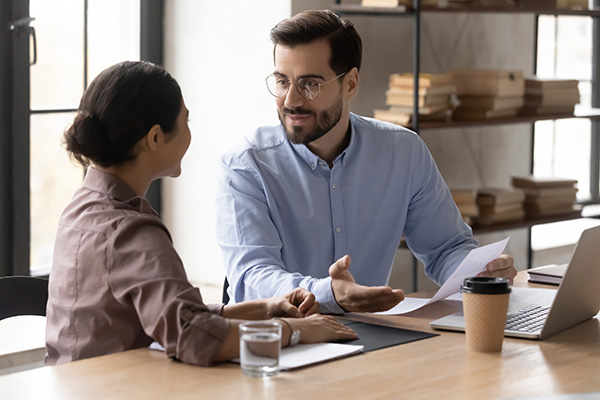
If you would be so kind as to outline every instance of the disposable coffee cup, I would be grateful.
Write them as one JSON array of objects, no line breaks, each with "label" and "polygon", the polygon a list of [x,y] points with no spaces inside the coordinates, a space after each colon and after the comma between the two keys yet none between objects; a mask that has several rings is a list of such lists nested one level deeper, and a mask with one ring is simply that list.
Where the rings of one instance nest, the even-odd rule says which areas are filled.
[{"label": "disposable coffee cup", "polygon": [[242,373],[249,376],[256,377],[267,377],[279,374],[279,363],[281,343],[281,325],[273,321],[254,321],[252,322],[246,322],[239,325],[240,349],[240,362]]},{"label": "disposable coffee cup", "polygon": [[464,279],[462,287],[463,307],[467,348],[472,351],[483,352],[500,352],[502,348],[511,288],[509,280],[505,278],[483,277],[472,277]]}]

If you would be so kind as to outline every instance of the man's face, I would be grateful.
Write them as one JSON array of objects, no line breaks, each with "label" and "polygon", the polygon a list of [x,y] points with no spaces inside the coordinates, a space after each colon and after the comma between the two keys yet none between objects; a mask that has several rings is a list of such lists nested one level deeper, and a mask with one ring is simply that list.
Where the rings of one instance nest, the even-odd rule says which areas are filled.
[{"label": "man's face", "polygon": [[321,83],[328,81],[338,76],[329,66],[330,50],[329,43],[325,40],[319,40],[311,43],[296,46],[292,48],[277,45],[275,49],[275,73],[278,77],[286,79],[292,82],[288,92],[285,96],[276,99],[279,118],[290,141],[297,144],[308,144],[323,136],[339,123],[344,108],[343,83],[344,76],[320,87],[319,96],[313,100],[307,100],[298,93],[295,82],[302,78],[312,78]]}]

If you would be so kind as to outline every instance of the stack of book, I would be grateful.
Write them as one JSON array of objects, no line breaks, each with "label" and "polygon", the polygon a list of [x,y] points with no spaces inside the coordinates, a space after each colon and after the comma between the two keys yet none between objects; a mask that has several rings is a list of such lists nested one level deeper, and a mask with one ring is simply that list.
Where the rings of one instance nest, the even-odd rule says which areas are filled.
[{"label": "stack of book", "polygon": [[525,193],[519,189],[511,188],[483,188],[478,190],[477,200],[476,200],[479,210],[479,214],[475,221],[479,225],[491,225],[499,223],[509,222],[521,220],[525,217],[524,203],[525,197]]},{"label": "stack of book", "polygon": [[537,217],[553,215],[567,214],[575,212],[580,212],[580,208],[576,204],[576,194],[578,190],[576,186],[578,180],[566,178],[530,176],[516,176],[512,177],[512,183],[514,187],[522,189],[526,195],[525,204],[525,209],[527,217]]},{"label": "stack of book", "polygon": [[456,120],[483,120],[517,115],[524,103],[524,81],[522,71],[496,70],[472,69],[470,70],[456,70],[452,72],[453,81],[456,86],[459,105],[453,112],[452,118]]},{"label": "stack of book", "polygon": [[477,189],[462,189],[452,188],[450,189],[452,197],[458,208],[464,220],[467,224],[472,225],[475,219],[479,213],[478,207],[476,202],[477,196]]},{"label": "stack of book", "polygon": [[[420,73],[419,78],[418,103],[419,109],[419,120],[428,121],[448,119],[451,106],[454,98],[455,88],[452,82],[452,76],[449,74],[438,74]],[[386,104],[390,107],[384,110],[380,109],[374,109],[374,116],[375,118],[403,125],[408,124],[413,113],[414,95],[414,77],[412,73],[406,73],[402,74],[391,74],[389,78],[389,87],[386,93]]]},{"label": "stack of book", "polygon": [[574,79],[541,79],[533,78],[525,80],[525,99],[522,111],[523,115],[565,114],[572,114],[576,104],[580,102],[580,95],[578,87],[579,81]]},{"label": "stack of book", "polygon": [[404,7],[412,5],[412,0],[361,0],[361,5],[365,7]]}]

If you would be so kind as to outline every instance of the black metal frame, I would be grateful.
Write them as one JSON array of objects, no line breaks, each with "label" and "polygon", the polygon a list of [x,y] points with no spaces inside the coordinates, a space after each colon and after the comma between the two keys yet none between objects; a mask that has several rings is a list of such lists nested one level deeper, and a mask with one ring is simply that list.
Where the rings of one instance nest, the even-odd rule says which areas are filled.
[{"label": "black metal frame", "polygon": [[8,0],[0,2],[0,51],[1,57],[0,68],[0,184],[3,189],[0,193],[0,275],[20,274],[29,276],[30,227],[29,202],[29,132],[30,128],[29,111],[29,89],[30,39],[31,31],[28,25],[15,26],[11,31],[9,27],[13,21],[29,18],[29,0]]}]

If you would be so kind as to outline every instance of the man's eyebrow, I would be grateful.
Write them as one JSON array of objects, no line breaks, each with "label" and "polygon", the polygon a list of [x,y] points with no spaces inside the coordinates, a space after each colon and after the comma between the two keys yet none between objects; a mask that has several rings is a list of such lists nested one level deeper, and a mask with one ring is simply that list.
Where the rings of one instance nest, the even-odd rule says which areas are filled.
[{"label": "man's eyebrow", "polygon": [[[299,75],[298,79],[306,79],[313,78],[325,80],[325,79],[322,75],[316,74],[305,74],[300,76]],[[274,75],[288,79],[287,75],[284,74],[276,71],[272,73]]]}]

